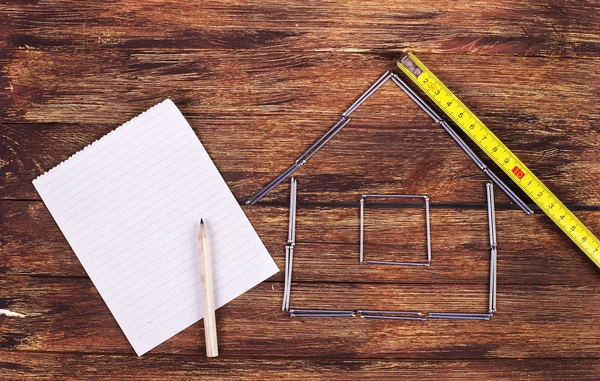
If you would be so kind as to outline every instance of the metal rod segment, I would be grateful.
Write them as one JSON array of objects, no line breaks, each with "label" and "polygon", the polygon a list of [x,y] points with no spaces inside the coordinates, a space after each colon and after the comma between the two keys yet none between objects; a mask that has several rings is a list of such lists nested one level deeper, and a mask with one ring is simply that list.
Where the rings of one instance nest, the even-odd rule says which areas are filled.
[{"label": "metal rod segment", "polygon": [[476,314],[454,313],[430,313],[426,315],[426,318],[443,319],[449,319],[470,320],[489,320],[492,316],[492,314]]},{"label": "metal rod segment", "polygon": [[493,182],[505,192],[510,199],[514,202],[528,215],[535,213],[512,189],[493,172],[489,168],[485,167],[484,171]]},{"label": "metal rod segment", "polygon": [[295,163],[287,169],[262,189],[258,192],[250,199],[245,203],[252,205],[261,199],[267,194],[274,188],[282,182],[301,166]]},{"label": "metal rod segment", "polygon": [[398,311],[376,310],[357,310],[356,313],[359,314],[370,314],[391,315],[412,315],[421,316],[422,314],[421,312],[409,311]]},{"label": "metal rod segment", "polygon": [[253,205],[265,196],[274,188],[290,176],[303,165],[327,143],[349,123],[351,119],[344,116],[332,127],[316,142],[297,159],[294,164],[272,181],[248,200],[246,204]]},{"label": "metal rod segment", "polygon": [[341,314],[329,314],[309,313],[290,313],[290,317],[294,318],[295,317],[324,317],[328,318],[335,317],[343,317],[350,318],[356,316],[352,313],[346,314],[339,313]]},{"label": "metal rod segment", "polygon": [[490,284],[489,307],[489,312],[492,313],[496,311],[496,285],[497,263],[497,247],[496,234],[495,211],[494,200],[493,183],[487,183],[486,186],[488,206],[488,220],[489,228],[490,250]]},{"label": "metal rod segment", "polygon": [[489,283],[490,281],[489,290],[489,303],[488,312],[493,314],[494,310],[493,302],[494,296],[494,259],[493,261],[494,253],[492,248],[490,256],[490,278]]},{"label": "metal rod segment", "polygon": [[395,195],[375,194],[364,194],[363,193],[362,198],[419,198],[428,199],[428,196],[424,195]]},{"label": "metal rod segment", "polygon": [[282,311],[286,311],[287,306],[288,292],[287,294],[288,289],[289,277],[288,278],[289,270],[289,246],[286,245],[285,250],[286,248],[285,257],[285,264],[284,285],[284,292],[282,306]]},{"label": "metal rod segment", "polygon": [[387,81],[394,73],[387,71],[352,104],[341,116],[347,117],[359,107],[363,103]]},{"label": "metal rod segment", "polygon": [[290,313],[311,313],[332,314],[345,314],[350,313],[354,314],[356,312],[353,310],[338,310],[318,309],[290,309]]},{"label": "metal rod segment", "polygon": [[356,316],[356,312],[352,310],[330,310],[308,309],[290,309],[290,317],[352,317]]},{"label": "metal rod segment", "polygon": [[357,315],[362,318],[375,319],[399,320],[401,320],[422,321],[424,321],[428,320],[424,317],[420,317],[398,316],[376,315],[367,315],[361,314],[363,315]]},{"label": "metal rod segment", "polygon": [[427,266],[431,265],[430,264],[432,259],[431,248],[430,215],[429,206],[429,199],[426,195],[424,198],[425,202],[426,222],[426,230],[427,252],[427,259],[428,257]]},{"label": "metal rod segment", "polygon": [[339,127],[343,122],[348,120],[348,118],[343,117],[337,122],[323,135],[300,156],[296,161],[296,163],[300,164],[306,157],[309,153],[310,153],[326,139],[331,135],[338,132],[339,131],[337,131]]},{"label": "metal rod segment", "polygon": [[320,139],[319,143],[312,146],[312,151],[307,151],[306,156],[302,158],[302,159],[298,164],[302,166],[327,143],[349,123],[351,119],[350,118],[342,117],[336,124],[336,128],[326,137]]},{"label": "metal rod segment", "polygon": [[490,313],[492,313],[496,312],[496,306],[497,284],[496,278],[497,272],[497,249],[493,247],[492,251],[493,273],[493,283],[492,304],[492,308]]},{"label": "metal rod segment", "polygon": [[297,200],[297,180],[292,176],[290,188],[291,187],[290,193],[291,191],[290,208],[290,230],[288,240],[289,244],[295,245],[296,220]]},{"label": "metal rod segment", "polygon": [[425,263],[405,262],[385,261],[366,260],[361,263],[367,264],[371,264],[392,265],[413,266],[422,266],[427,267],[431,265],[429,263]]},{"label": "metal rod segment", "polygon": [[488,312],[491,313],[493,312],[493,304],[494,282],[494,251],[493,214],[492,210],[494,201],[493,196],[493,183],[486,183],[487,206],[488,214],[488,224],[490,247],[490,268],[489,291],[489,305]]},{"label": "metal rod segment", "polygon": [[488,317],[492,314],[486,313],[468,313],[448,312],[431,312],[426,315],[433,317],[434,316],[446,316],[450,315],[461,316],[484,317]]},{"label": "metal rod segment", "polygon": [[285,247],[286,251],[285,274],[284,283],[284,296],[282,306],[282,310],[287,311],[289,307],[291,287],[293,252],[295,241],[296,208],[296,195],[297,183],[294,177],[292,177],[290,187],[290,201],[289,216],[288,239],[288,243]]},{"label": "metal rod segment", "polygon": [[286,245],[286,267],[285,282],[284,305],[283,307],[285,311],[289,310],[289,307],[291,295],[291,284],[293,268],[293,258],[295,242],[296,218],[297,194],[297,180],[292,176],[290,184],[290,207],[289,218],[288,241],[288,245]]},{"label": "metal rod segment", "polygon": [[293,245],[289,245],[290,249],[289,250],[289,267],[287,283],[287,295],[285,309],[286,311],[289,310],[290,301],[291,297],[291,282],[292,278],[293,258],[293,251],[294,247]]},{"label": "metal rod segment", "polygon": [[359,259],[359,263],[364,263],[364,198],[363,196],[360,200],[360,228]]}]

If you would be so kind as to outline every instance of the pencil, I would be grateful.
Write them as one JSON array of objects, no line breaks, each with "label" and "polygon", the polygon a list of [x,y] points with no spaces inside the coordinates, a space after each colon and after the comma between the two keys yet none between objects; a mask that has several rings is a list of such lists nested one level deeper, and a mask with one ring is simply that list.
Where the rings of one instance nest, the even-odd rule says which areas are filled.
[{"label": "pencil", "polygon": [[212,273],[212,267],[210,249],[208,238],[203,220],[201,218],[198,236],[199,251],[200,255],[201,277],[203,295],[204,317],[204,324],[206,347],[206,353],[207,357],[214,357],[218,356],[218,347],[216,327],[213,286]]}]

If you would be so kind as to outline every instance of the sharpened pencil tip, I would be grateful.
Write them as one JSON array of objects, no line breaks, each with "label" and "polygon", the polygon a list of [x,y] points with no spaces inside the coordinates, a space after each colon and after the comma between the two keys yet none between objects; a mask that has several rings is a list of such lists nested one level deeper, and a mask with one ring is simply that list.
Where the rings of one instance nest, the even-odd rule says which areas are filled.
[{"label": "sharpened pencil tip", "polygon": [[202,217],[200,220],[200,224],[202,225],[203,223],[204,225]]}]

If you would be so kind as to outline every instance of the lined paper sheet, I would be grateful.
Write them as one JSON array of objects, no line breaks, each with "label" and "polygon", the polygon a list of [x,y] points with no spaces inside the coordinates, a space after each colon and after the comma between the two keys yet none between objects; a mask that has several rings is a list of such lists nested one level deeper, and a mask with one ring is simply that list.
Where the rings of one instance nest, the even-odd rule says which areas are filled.
[{"label": "lined paper sheet", "polygon": [[203,310],[197,238],[199,219],[203,217],[209,234],[212,253],[215,308],[220,307],[277,272],[277,267],[212,161],[184,117],[170,100],[166,100],[123,125],[33,181],[34,185],[79,259],[138,355],[145,353],[203,317]]}]

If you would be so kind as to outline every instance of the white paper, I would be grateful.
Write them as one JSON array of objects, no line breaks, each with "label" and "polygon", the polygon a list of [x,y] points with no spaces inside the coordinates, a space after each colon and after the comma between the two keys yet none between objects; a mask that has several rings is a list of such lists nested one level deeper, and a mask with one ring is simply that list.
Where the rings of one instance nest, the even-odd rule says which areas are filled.
[{"label": "white paper", "polygon": [[277,272],[277,267],[212,161],[184,117],[170,100],[165,100],[87,147],[37,179],[33,183],[52,215],[138,355],[146,352],[202,318],[203,312],[197,237],[199,218],[204,219],[210,239],[212,254],[215,307],[220,307]]}]

